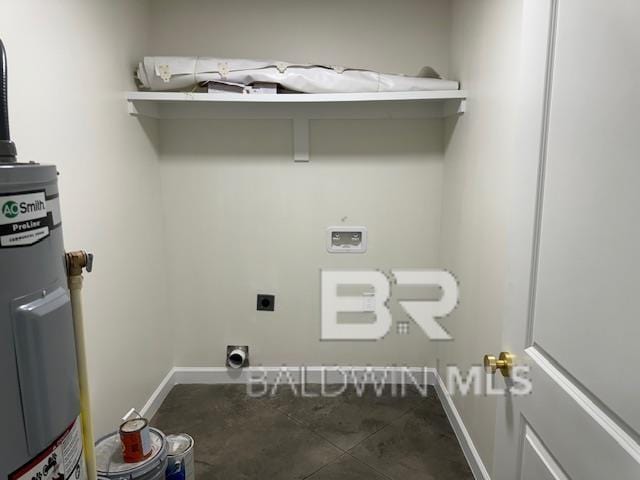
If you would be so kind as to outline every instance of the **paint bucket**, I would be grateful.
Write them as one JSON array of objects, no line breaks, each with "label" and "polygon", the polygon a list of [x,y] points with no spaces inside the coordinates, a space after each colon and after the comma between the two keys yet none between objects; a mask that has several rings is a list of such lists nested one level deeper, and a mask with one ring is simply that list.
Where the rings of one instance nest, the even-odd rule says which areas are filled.
[{"label": "paint bucket", "polygon": [[167,443],[164,434],[155,428],[149,428],[151,451],[149,456],[140,462],[134,463],[125,462],[122,453],[122,447],[119,432],[114,432],[98,440],[95,450],[96,456],[96,466],[98,476],[108,480],[164,480],[167,466]]},{"label": "paint bucket", "polygon": [[194,442],[192,437],[187,434],[179,434],[175,435],[169,435],[166,437],[167,441],[168,461],[166,475],[166,480],[195,480],[194,449]]},{"label": "paint bucket", "polygon": [[120,426],[119,433],[122,446],[123,458],[127,463],[137,463],[149,457],[151,453],[151,440],[148,421],[144,418],[140,417],[133,419],[125,420]]}]

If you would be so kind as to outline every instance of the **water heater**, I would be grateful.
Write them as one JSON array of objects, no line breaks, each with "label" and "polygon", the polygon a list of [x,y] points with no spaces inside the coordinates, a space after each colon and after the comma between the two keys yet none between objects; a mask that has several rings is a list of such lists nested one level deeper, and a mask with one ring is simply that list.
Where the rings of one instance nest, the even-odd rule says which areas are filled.
[{"label": "water heater", "polygon": [[16,149],[9,136],[7,93],[7,73],[4,47],[0,41],[0,326],[0,373],[2,380],[2,393],[0,399],[0,477],[11,479],[45,480],[82,479],[85,475],[79,393],[73,318],[67,280],[57,182],[57,172],[55,166],[32,163],[21,163],[16,160]]}]

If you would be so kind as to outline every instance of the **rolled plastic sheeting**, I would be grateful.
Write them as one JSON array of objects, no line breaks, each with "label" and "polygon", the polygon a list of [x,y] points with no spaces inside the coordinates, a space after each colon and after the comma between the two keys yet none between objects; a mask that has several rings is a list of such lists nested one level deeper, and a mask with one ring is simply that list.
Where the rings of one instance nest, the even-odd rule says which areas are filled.
[{"label": "rolled plastic sheeting", "polygon": [[419,76],[380,73],[375,71],[308,64],[294,64],[286,62],[200,57],[156,57],[144,57],[137,70],[137,77],[143,88],[156,91],[189,89],[202,82],[213,81],[221,81],[246,84],[257,82],[277,83],[288,89],[305,93],[347,93],[409,91],[455,90],[459,88],[458,82],[442,79],[430,68],[424,68]]}]

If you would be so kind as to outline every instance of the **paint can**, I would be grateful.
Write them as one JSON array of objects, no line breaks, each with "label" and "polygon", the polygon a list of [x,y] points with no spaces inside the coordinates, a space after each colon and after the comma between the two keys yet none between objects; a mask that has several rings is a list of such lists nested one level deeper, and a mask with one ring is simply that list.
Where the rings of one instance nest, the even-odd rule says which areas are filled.
[{"label": "paint can", "polygon": [[139,462],[131,463],[124,460],[119,432],[114,432],[98,440],[95,450],[96,456],[96,466],[98,476],[107,480],[164,480],[167,467],[167,444],[165,436],[162,432],[154,428],[149,428],[151,452],[147,458]]},{"label": "paint can", "polygon": [[144,418],[140,417],[124,421],[120,426],[119,431],[124,461],[128,463],[137,463],[149,457],[151,453],[151,440],[148,421]]},{"label": "paint can", "polygon": [[195,480],[194,447],[194,441],[192,437],[187,434],[167,435],[167,443],[168,459],[166,475],[166,480]]}]

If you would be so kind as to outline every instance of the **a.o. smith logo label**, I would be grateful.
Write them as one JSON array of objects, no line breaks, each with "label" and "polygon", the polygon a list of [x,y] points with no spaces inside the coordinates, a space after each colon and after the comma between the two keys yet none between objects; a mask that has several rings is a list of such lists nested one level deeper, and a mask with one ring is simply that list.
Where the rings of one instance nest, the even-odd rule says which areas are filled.
[{"label": "a.o. smith logo label", "polygon": [[60,223],[58,201],[57,197],[47,200],[44,191],[39,191],[27,193],[4,195],[0,196],[0,248],[20,247],[32,245],[44,239],[49,236],[51,228]]}]

